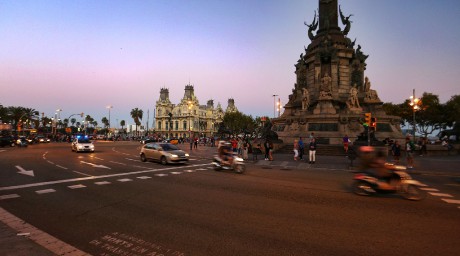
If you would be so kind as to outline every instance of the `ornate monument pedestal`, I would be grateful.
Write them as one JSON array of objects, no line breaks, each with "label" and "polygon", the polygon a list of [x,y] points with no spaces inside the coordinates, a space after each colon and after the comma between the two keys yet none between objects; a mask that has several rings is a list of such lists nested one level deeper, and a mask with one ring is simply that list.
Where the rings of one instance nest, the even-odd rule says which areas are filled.
[{"label": "ornate monument pedestal", "polygon": [[[364,76],[368,56],[363,53],[359,44],[355,49],[356,39],[352,42],[347,36],[351,27],[350,15],[346,17],[338,5],[338,0],[319,0],[319,14],[315,14],[311,24],[304,23],[308,26],[308,36],[311,42],[297,61],[295,74],[297,79],[282,116],[273,120],[272,130],[278,133],[278,137],[286,144],[290,144],[299,137],[307,137],[312,133],[321,138],[322,143],[341,144],[343,136],[347,135],[353,140],[367,132],[363,126],[365,113],[371,113],[373,117],[377,118],[377,129],[374,134],[376,138],[383,140],[384,138],[403,139],[400,127],[400,118],[395,116],[388,116],[384,111],[376,90],[371,89],[371,84],[368,78]],[[344,28],[340,28],[338,22],[339,13]]]}]

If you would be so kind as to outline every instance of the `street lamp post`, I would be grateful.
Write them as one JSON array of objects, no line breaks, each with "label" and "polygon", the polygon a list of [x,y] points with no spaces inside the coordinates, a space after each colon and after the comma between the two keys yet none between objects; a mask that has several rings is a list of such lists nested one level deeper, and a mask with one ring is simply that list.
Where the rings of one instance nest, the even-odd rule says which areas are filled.
[{"label": "street lamp post", "polygon": [[62,110],[63,109],[58,109],[56,110],[57,114],[56,127],[55,133],[56,131],[56,134],[59,127],[59,123],[61,119],[60,118],[60,113]]},{"label": "street lamp post", "polygon": [[111,127],[110,123],[111,123],[110,119],[110,115],[111,109],[114,107],[111,105],[109,105],[105,108],[108,108],[109,112],[109,120],[108,118],[109,123],[108,127],[110,131],[110,125]]},{"label": "street lamp post", "polygon": [[420,99],[415,97],[415,89],[413,89],[413,94],[414,95],[410,96],[410,101],[409,105],[410,105],[413,111],[413,139],[415,143],[416,124],[415,113],[415,112],[421,108],[419,106],[421,102]]},{"label": "street lamp post", "polygon": [[274,113],[273,118],[277,117],[276,116],[276,97],[279,96],[274,94],[273,96],[274,98]]}]

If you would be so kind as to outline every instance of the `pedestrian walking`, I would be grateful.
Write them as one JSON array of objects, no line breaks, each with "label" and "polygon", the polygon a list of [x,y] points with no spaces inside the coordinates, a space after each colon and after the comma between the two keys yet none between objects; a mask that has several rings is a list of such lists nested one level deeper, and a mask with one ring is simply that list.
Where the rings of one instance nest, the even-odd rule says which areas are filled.
[{"label": "pedestrian walking", "polygon": [[299,149],[299,145],[297,140],[294,140],[293,148],[294,154],[294,161],[297,161],[298,159],[298,155],[299,155],[298,151]]},{"label": "pedestrian walking", "polygon": [[345,153],[348,153],[348,149],[350,141],[348,135],[345,135],[343,138],[343,145]]},{"label": "pedestrian walking", "polygon": [[413,167],[413,154],[415,149],[415,145],[414,144],[410,139],[409,137],[406,137],[406,142],[405,147],[406,153],[407,167],[408,169],[412,169]]},{"label": "pedestrian walking", "polygon": [[269,158],[270,144],[267,138],[264,143],[264,144],[265,160],[269,160]]},{"label": "pedestrian walking", "polygon": [[246,160],[248,159],[249,143],[246,141],[244,141],[242,145],[242,157],[245,161]]},{"label": "pedestrian walking", "polygon": [[299,148],[299,159],[302,160],[303,160],[304,150],[304,144],[302,138],[303,137],[299,137],[299,142],[298,140]]},{"label": "pedestrian walking", "polygon": [[269,141],[269,161],[273,161],[273,154],[274,146],[272,141]]},{"label": "pedestrian walking", "polygon": [[315,138],[312,138],[309,144],[309,162],[310,164],[314,164],[316,160],[316,151],[317,147],[316,140]]},{"label": "pedestrian walking", "polygon": [[393,143],[391,151],[393,156],[393,160],[395,164],[399,164],[401,153],[401,146],[399,142],[397,140]]}]

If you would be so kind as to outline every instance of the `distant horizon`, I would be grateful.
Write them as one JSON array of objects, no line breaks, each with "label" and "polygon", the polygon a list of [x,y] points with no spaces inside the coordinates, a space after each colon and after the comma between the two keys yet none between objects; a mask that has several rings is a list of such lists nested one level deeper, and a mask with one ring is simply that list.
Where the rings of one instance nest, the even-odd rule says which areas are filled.
[{"label": "distant horizon", "polygon": [[[228,98],[233,98],[239,111],[248,115],[273,117],[274,101],[273,95],[278,95],[283,106],[287,103],[295,83],[294,64],[310,42],[304,22],[311,23],[319,1],[294,0],[290,1],[273,0],[191,1],[184,0],[130,1],[89,1],[16,0],[2,2],[0,54],[4,59],[0,64],[0,83],[3,91],[0,103],[4,106],[19,106],[36,109],[51,118],[57,109],[62,109],[61,117],[83,112],[90,115],[99,122],[104,117],[108,117],[106,106],[111,105],[111,123],[122,120],[131,123],[130,111],[136,107],[150,113],[149,127],[153,120],[153,111],[161,88],[169,88],[171,102],[176,105],[183,96],[185,84],[192,84],[201,105],[210,99],[226,108]],[[416,96],[421,97],[423,92],[434,93],[444,103],[460,92],[457,80],[457,68],[460,64],[460,48],[456,45],[460,38],[460,31],[457,27],[460,22],[460,6],[456,0],[425,1],[413,0],[400,1],[396,0],[376,1],[354,0],[338,1],[345,15],[353,14],[349,38],[357,41],[368,58],[365,72],[383,102],[402,103],[416,90]],[[141,122],[146,122],[146,115]]]}]

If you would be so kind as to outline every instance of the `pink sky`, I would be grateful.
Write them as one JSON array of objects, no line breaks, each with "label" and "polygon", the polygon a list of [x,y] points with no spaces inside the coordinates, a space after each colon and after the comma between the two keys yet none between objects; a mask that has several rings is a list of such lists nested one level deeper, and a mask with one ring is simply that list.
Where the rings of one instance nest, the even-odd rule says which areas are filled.
[{"label": "pink sky", "polygon": [[[171,101],[176,104],[183,97],[185,85],[191,82],[202,105],[210,99],[226,108],[228,98],[234,98],[239,111],[254,116],[273,115],[273,94],[278,94],[282,102],[286,103],[295,81],[294,66],[303,50],[310,42],[304,22],[310,23],[319,1],[243,0],[221,1],[89,1],[18,1],[1,2],[0,31],[2,38],[0,42],[0,83],[2,90],[0,104],[7,106],[21,106],[33,108],[51,117],[57,109],[62,109],[61,117],[65,118],[75,113],[89,114],[100,123],[102,117],[108,117],[107,105],[113,105],[111,112],[112,124],[124,120],[128,123],[134,123],[129,114],[133,108],[142,108],[147,121],[147,110],[152,115],[161,87],[169,88]],[[459,24],[460,5],[454,0],[428,1],[411,0],[397,1],[338,0],[344,14],[353,14],[350,38],[356,38],[364,53],[369,55],[366,73],[384,102],[400,103],[410,96],[414,87],[419,97],[425,91],[439,95],[442,103],[460,91],[457,81],[460,51],[457,43],[460,39]]]}]

